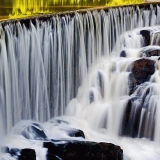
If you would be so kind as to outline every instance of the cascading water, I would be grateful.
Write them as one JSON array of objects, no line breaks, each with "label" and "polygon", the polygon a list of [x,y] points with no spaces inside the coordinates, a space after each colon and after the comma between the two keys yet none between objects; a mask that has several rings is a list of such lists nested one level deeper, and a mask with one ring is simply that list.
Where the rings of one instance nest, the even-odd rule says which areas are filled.
[{"label": "cascading water", "polygon": [[[12,134],[5,143],[10,148],[22,148],[27,147],[36,149],[37,160],[45,160],[46,149],[42,148],[42,141],[30,141],[19,135],[23,132],[24,127],[33,123],[26,121],[18,122],[22,120],[33,120],[40,123],[44,122],[55,116],[67,115],[58,119],[67,121],[71,124],[62,123],[59,127],[51,125],[58,122],[54,119],[42,124],[45,133],[51,139],[72,139],[63,132],[67,126],[82,129],[84,132],[87,140],[102,141],[115,143],[121,146],[124,151],[124,159],[155,160],[160,159],[159,130],[159,68],[158,55],[160,48],[159,46],[146,46],[146,37],[143,33],[149,31],[149,34],[153,34],[150,45],[158,45],[158,38],[154,39],[155,35],[159,33],[160,27],[148,27],[159,25],[160,7],[151,5],[149,10],[137,7],[130,7],[118,8],[82,13],[77,13],[73,16],[67,15],[61,17],[57,16],[53,17],[49,20],[45,21],[38,20],[31,22],[29,26],[19,22],[0,26],[0,94],[0,111],[2,122],[0,125],[4,126],[5,133],[9,134],[13,125],[17,124],[12,130]],[[149,77],[143,76],[139,80],[145,65],[149,66],[149,71],[145,69],[145,74],[149,72]],[[152,50],[157,51],[157,55],[149,57],[149,54]],[[10,155],[4,155],[4,159],[11,159]],[[140,139],[126,138],[123,136],[142,138]],[[140,66],[140,71],[135,68]],[[138,63],[144,63],[144,66]],[[1,131],[1,135],[5,134]],[[64,129],[62,132],[61,127]]]}]

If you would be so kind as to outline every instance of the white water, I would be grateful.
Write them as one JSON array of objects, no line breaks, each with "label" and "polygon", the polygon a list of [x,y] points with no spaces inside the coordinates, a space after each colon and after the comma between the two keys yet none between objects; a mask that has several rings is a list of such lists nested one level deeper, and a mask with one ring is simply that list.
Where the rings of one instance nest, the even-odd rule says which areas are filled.
[{"label": "white water", "polygon": [[[5,143],[10,148],[33,148],[36,150],[37,160],[45,160],[46,149],[42,148],[42,141],[34,140],[27,140],[23,137],[19,136],[25,125],[29,125],[32,123],[24,121],[19,124],[11,131],[12,126],[21,120],[33,120],[39,122],[44,122],[55,116],[66,115],[65,119],[71,124],[67,127],[83,129],[87,140],[111,142],[121,146],[124,151],[124,159],[129,160],[156,160],[160,159],[160,147],[159,143],[160,139],[159,108],[159,70],[156,70],[150,81],[139,86],[133,95],[129,96],[128,79],[130,72],[129,68],[132,62],[140,58],[141,53],[148,48],[144,47],[143,39],[139,32],[141,27],[146,27],[159,25],[159,7],[153,8],[152,5],[150,10],[146,10],[130,7],[114,9],[110,9],[106,12],[102,10],[80,14],[76,13],[74,17],[66,16],[61,18],[57,16],[50,21],[36,21],[36,27],[31,22],[29,29],[19,23],[6,25],[1,31],[0,36],[0,97],[0,112],[3,116],[1,125],[5,126],[3,130],[7,133],[13,133],[5,139],[7,139]],[[135,128],[131,125],[127,133],[122,130],[124,112],[129,99],[138,96],[140,97],[132,103],[134,103],[132,108],[131,123],[134,123],[136,113],[136,109],[145,92],[150,87],[150,91],[145,100],[148,108],[141,106],[140,118],[136,139],[121,137],[118,135],[134,136],[132,130]],[[56,127],[49,122],[41,124],[47,136],[51,139],[71,139],[66,133],[67,131],[62,132],[60,128],[65,128],[65,124]],[[120,51],[126,50],[127,58],[120,57]],[[160,29],[158,26],[153,28],[147,28],[154,32]],[[148,117],[142,126],[142,122],[145,112]],[[159,66],[158,57],[150,57],[156,61],[156,65]],[[16,158],[5,155],[7,160]],[[125,32],[135,28],[139,28],[131,32]],[[155,130],[153,131],[154,119],[155,121]],[[142,128],[146,128],[140,136]],[[156,82],[152,84],[152,78]],[[139,137],[146,137],[150,139],[141,138]],[[154,142],[149,140],[153,138]],[[157,8],[157,16],[155,11]],[[153,136],[151,132],[155,132]],[[150,15],[150,20],[147,16]]]}]

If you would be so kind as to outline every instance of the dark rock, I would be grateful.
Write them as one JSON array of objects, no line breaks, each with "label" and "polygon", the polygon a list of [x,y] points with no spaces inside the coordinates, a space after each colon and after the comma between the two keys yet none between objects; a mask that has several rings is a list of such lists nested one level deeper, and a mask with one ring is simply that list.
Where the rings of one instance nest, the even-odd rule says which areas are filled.
[{"label": "dark rock", "polygon": [[122,121],[122,125],[121,130],[119,134],[122,136],[129,136],[130,132],[130,128],[129,130],[130,126],[129,128],[130,124],[130,117],[132,113],[131,114],[132,107],[132,103],[131,99],[129,99],[126,105],[124,112]]},{"label": "dark rock", "polygon": [[113,144],[107,143],[86,142],[83,141],[73,141],[68,143],[62,144],[55,144],[51,142],[44,142],[44,147],[47,148],[48,148],[48,154],[47,156],[48,160],[52,160],[52,156],[50,155],[55,155],[64,160],[80,160],[84,159],[89,160],[89,159],[96,160],[101,160],[105,159],[110,160],[122,160],[123,158],[123,152],[121,148],[120,147]]},{"label": "dark rock", "polygon": [[120,57],[127,57],[126,51],[122,50],[120,54]]},{"label": "dark rock", "polygon": [[145,82],[148,81],[151,75],[154,74],[155,70],[155,61],[148,59],[143,58],[135,61],[134,61],[132,66],[131,71],[133,75],[134,79],[134,83],[136,83],[136,85],[140,85],[140,84]]},{"label": "dark rock", "polygon": [[130,96],[133,93],[136,88],[136,86],[141,84],[149,80],[151,75],[154,74],[155,70],[155,61],[148,59],[143,58],[135,61],[134,61],[131,68],[131,72],[128,78],[129,94]]},{"label": "dark rock", "polygon": [[143,37],[144,39],[144,46],[146,46],[150,45],[150,31],[148,30],[141,30],[140,33]]},{"label": "dark rock", "polygon": [[36,160],[36,153],[34,149],[28,149],[28,148],[20,150],[21,149],[13,148],[10,149],[7,147],[6,153],[8,153],[13,157],[14,157],[19,160]]},{"label": "dark rock", "polygon": [[141,114],[141,110],[143,105],[142,103],[139,103],[139,105],[135,106],[135,101],[134,99],[130,99],[128,102],[124,112],[124,114],[122,122],[122,130],[120,134],[120,135],[125,136],[129,136],[134,138],[138,136],[139,127]]},{"label": "dark rock", "polygon": [[47,154],[47,157],[46,155],[47,160],[63,160],[61,158],[53,154]]},{"label": "dark rock", "polygon": [[123,115],[122,124],[122,128],[120,131],[120,135],[123,136],[137,137],[141,138],[144,137],[153,140],[155,128],[155,119],[156,107],[151,109],[149,106],[148,100],[152,97],[152,99],[155,94],[152,89],[147,85],[150,83],[146,83],[137,87],[134,93],[131,97],[126,104]]},{"label": "dark rock", "polygon": [[85,136],[83,131],[78,129],[71,129],[69,132],[69,136],[72,137],[81,137],[85,139]]},{"label": "dark rock", "polygon": [[129,95],[131,95],[133,93],[136,88],[136,79],[134,77],[133,73],[130,73],[128,79]]},{"label": "dark rock", "polygon": [[26,138],[29,139],[43,140],[48,138],[47,137],[42,128],[39,124],[33,123],[32,126],[26,126],[23,130],[21,134]]},{"label": "dark rock", "polygon": [[143,51],[142,55],[140,56],[144,56],[144,53],[146,57],[156,56],[160,56],[160,49],[148,49],[150,50]]},{"label": "dark rock", "polygon": [[23,149],[21,150],[21,154],[18,159],[19,160],[36,160],[36,153],[34,149]]}]

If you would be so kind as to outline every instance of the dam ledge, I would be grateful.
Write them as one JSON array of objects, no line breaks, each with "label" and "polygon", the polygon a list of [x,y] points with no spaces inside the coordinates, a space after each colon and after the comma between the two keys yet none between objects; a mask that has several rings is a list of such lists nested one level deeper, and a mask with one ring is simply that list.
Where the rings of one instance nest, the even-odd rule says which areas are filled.
[{"label": "dam ledge", "polygon": [[149,0],[147,0],[147,1],[143,3],[129,4],[125,5],[109,6],[99,6],[91,8],[80,9],[72,11],[67,11],[51,13],[46,13],[39,14],[39,13],[31,15],[22,15],[22,17],[15,17],[14,19],[14,16],[10,18],[6,19],[0,19],[0,25],[4,26],[10,23],[14,23],[19,22],[25,24],[29,24],[29,23],[32,19],[33,21],[37,19],[40,20],[45,21],[57,16],[60,17],[65,17],[63,16],[68,15],[72,17],[77,13],[85,14],[87,11],[91,11],[91,12],[96,10],[99,11],[103,10],[106,11],[110,9],[116,8],[129,7],[135,7],[139,6],[139,8],[149,9],[152,4],[152,6],[159,5],[160,5],[160,0],[155,1]]}]

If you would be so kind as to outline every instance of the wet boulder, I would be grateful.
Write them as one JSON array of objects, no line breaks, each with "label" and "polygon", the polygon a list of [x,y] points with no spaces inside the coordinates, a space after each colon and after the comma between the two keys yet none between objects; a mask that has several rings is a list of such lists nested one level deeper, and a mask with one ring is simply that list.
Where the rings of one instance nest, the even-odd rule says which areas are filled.
[{"label": "wet boulder", "polygon": [[12,149],[7,148],[6,153],[8,153],[13,157],[14,157],[19,160],[36,160],[36,153],[34,149],[32,149],[26,148],[21,150],[16,148],[10,148]]},{"label": "wet boulder", "polygon": [[143,54],[142,52],[141,57],[144,56],[148,57],[155,56],[160,56],[160,48],[158,49],[159,48],[155,49],[153,48],[154,49],[150,49],[143,51]]},{"label": "wet boulder", "polygon": [[148,59],[143,58],[138,60],[137,60],[133,62],[132,66],[131,71],[133,75],[134,81],[137,84],[135,85],[140,85],[140,84],[145,82],[149,80],[150,76],[154,74],[155,70],[155,61]]},{"label": "wet boulder", "polygon": [[78,129],[73,129],[75,128],[71,129],[68,131],[68,135],[71,137],[81,137],[85,139],[85,136],[83,131]]},{"label": "wet boulder", "polygon": [[19,156],[19,160],[36,160],[36,153],[34,149],[22,149],[20,153],[22,154]]},{"label": "wet boulder", "polygon": [[120,57],[127,57],[126,51],[124,50],[123,49],[120,53]]},{"label": "wet boulder", "polygon": [[110,143],[98,143],[94,142],[78,141],[74,141],[70,142],[62,144],[57,144],[50,142],[44,142],[44,147],[49,149],[48,150],[47,156],[48,160],[56,159],[71,160],[80,160],[85,159],[100,160],[104,159],[113,160],[122,160],[123,158],[123,151],[120,147]]},{"label": "wet boulder", "polygon": [[33,124],[25,127],[24,128],[21,133],[26,139],[30,139],[43,140],[47,139],[47,137],[42,128],[39,124],[35,123],[31,123]]},{"label": "wet boulder", "polygon": [[134,92],[134,94],[133,94],[125,105],[123,115],[122,122],[122,126],[120,131],[120,135],[122,136],[137,137],[141,138],[143,137],[148,138],[152,140],[154,139],[155,129],[155,119],[156,107],[154,107],[158,104],[151,104],[149,103],[151,99],[156,102],[156,93],[152,90],[153,88],[149,86],[149,83],[145,83],[145,84],[138,86]]},{"label": "wet boulder", "polygon": [[150,38],[151,40],[150,35],[150,30],[141,30],[140,33],[142,36],[144,40],[144,46],[146,46],[150,45]]},{"label": "wet boulder", "polygon": [[134,91],[136,88],[136,86],[141,84],[149,80],[152,74],[153,75],[155,71],[155,61],[149,59],[143,58],[135,61],[134,61],[131,67],[131,72],[129,76],[128,82],[129,90],[129,95],[131,95]]}]

